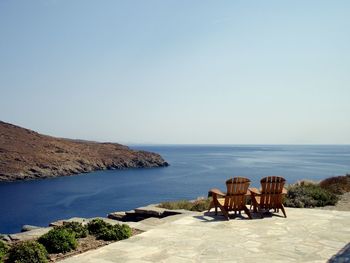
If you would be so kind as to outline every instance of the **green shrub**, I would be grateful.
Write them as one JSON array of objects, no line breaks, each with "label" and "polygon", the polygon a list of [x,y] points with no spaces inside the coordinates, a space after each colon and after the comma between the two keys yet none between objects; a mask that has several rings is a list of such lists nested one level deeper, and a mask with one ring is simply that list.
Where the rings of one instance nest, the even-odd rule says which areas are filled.
[{"label": "green shrub", "polygon": [[0,241],[0,263],[3,263],[4,262],[4,258],[8,250],[8,249],[7,245],[4,242]]},{"label": "green shrub", "polygon": [[117,230],[118,236],[118,240],[121,240],[126,239],[132,236],[132,230],[128,225],[124,224],[120,225],[119,223],[118,225],[114,225],[114,226]]},{"label": "green shrub", "polygon": [[88,233],[88,231],[87,227],[82,225],[81,223],[77,222],[66,222],[59,228],[65,229],[70,232],[74,234],[76,238],[82,238],[87,237]]},{"label": "green shrub", "polygon": [[106,241],[117,240],[121,240],[126,239],[130,237],[132,233],[131,229],[128,225],[122,224],[124,225],[115,224],[117,225],[110,225],[107,227],[101,229],[101,230],[96,236],[97,239],[101,239]]},{"label": "green shrub", "polygon": [[207,210],[211,201],[211,199],[207,198],[200,198],[194,201],[183,200],[175,201],[164,202],[159,205],[159,207],[172,210],[184,209],[185,210],[196,211],[201,212]]},{"label": "green shrub", "polygon": [[346,192],[350,192],[350,174],[348,174],[344,176],[339,176],[327,178],[320,182],[320,186],[328,191],[338,195],[342,194]]},{"label": "green shrub", "polygon": [[60,228],[55,228],[51,230],[47,233],[40,237],[38,240],[41,244],[43,244],[49,253],[65,253],[70,251],[76,248],[77,246],[77,241],[75,237],[75,234],[63,228],[59,227]]},{"label": "green shrub", "polygon": [[41,244],[35,241],[24,241],[26,242],[19,243],[15,245],[9,250],[8,254],[8,258],[7,262],[12,263],[44,263],[49,262],[47,258],[48,254],[44,246]]},{"label": "green shrub", "polygon": [[97,239],[101,239],[106,241],[115,240],[120,240],[128,238],[132,235],[132,231],[130,227],[129,226],[124,224],[123,225],[115,224],[117,225],[112,225],[103,221],[103,220],[99,219],[95,219],[88,223],[88,228],[90,233],[96,236]]},{"label": "green shrub", "polygon": [[334,205],[338,202],[338,197],[334,194],[321,187],[320,185],[312,183],[307,183],[301,182],[301,183],[293,185],[286,187],[288,188],[288,192],[284,202],[286,206],[302,208],[307,207],[320,207],[328,205]]},{"label": "green shrub", "polygon": [[94,219],[88,223],[87,226],[89,233],[96,236],[97,235],[103,230],[101,229],[108,228],[108,227],[110,224],[107,223],[101,219]]}]

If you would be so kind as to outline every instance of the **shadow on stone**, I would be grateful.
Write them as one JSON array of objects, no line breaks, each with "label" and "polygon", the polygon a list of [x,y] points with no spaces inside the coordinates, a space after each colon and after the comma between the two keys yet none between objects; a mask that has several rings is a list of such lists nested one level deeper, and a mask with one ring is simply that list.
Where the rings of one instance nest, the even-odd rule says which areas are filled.
[{"label": "shadow on stone", "polygon": [[329,258],[328,263],[343,263],[350,262],[350,243],[349,243],[344,247],[336,254],[330,259]]},{"label": "shadow on stone", "polygon": [[171,211],[160,208],[154,205],[149,205],[151,206],[137,208],[134,210],[123,212],[116,212],[108,214],[108,218],[124,222],[137,222],[150,218],[162,218],[179,214],[182,214],[179,212],[175,211]]},{"label": "shadow on stone", "polygon": [[[205,211],[204,216],[194,216],[194,218],[196,218],[206,222],[219,221],[227,221],[223,215],[218,212],[217,216],[216,214],[215,216],[215,212],[206,212]],[[230,213],[229,215],[230,219],[235,219],[250,220],[247,216],[246,214],[234,213]],[[211,217],[212,219],[213,220],[209,220],[208,217]],[[257,218],[253,217],[253,219],[259,219]]]}]

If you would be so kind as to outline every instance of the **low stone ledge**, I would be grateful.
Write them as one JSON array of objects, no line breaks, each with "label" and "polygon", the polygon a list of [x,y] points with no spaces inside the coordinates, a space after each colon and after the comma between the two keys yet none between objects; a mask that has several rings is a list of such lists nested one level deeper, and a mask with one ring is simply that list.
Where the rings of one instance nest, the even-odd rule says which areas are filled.
[{"label": "low stone ledge", "polygon": [[128,210],[130,211],[125,211],[126,216],[127,215],[131,215],[135,214],[135,210]]},{"label": "low stone ledge", "polygon": [[164,217],[180,214],[188,214],[193,213],[193,211],[183,210],[184,209],[176,210],[172,210],[159,207],[159,204],[151,204],[144,207],[140,207],[135,209],[135,213],[153,216],[161,218]]},{"label": "low stone ledge", "polygon": [[10,236],[6,234],[7,235],[1,235],[1,240],[7,242],[11,242],[11,240]]},{"label": "low stone ledge", "polygon": [[21,232],[25,232],[30,231],[32,230],[42,228],[38,226],[28,225],[23,225],[21,229]]},{"label": "low stone ledge", "polygon": [[130,211],[125,211],[127,212],[121,211],[113,212],[107,215],[108,218],[111,219],[120,221],[125,222],[137,222],[145,220],[149,218],[163,218],[169,216],[180,214],[185,214],[191,211],[179,210],[170,210],[158,207],[158,204],[152,204],[144,207],[140,207]]},{"label": "low stone ledge", "polygon": [[49,226],[54,226],[52,227],[58,226],[62,226],[64,223],[69,222],[76,222],[80,223],[84,225],[88,223],[89,221],[88,219],[84,218],[76,217],[75,217],[68,219],[64,219],[53,222],[50,223]]},{"label": "low stone ledge", "polygon": [[143,227],[147,229],[154,224],[155,225],[161,223],[161,219],[170,216],[182,214],[192,214],[192,211],[180,210],[171,210],[158,207],[158,204],[153,204],[146,206],[137,208],[133,210],[127,211],[119,211],[108,214],[106,219],[102,217],[88,218],[75,217],[68,219],[64,219],[49,223],[49,227],[40,227],[29,225],[23,225],[21,233],[3,235],[2,240],[8,242],[12,242],[32,240],[40,237],[40,236],[45,234],[54,227],[62,226],[67,222],[77,222],[85,225],[92,220],[98,218],[103,220],[111,224],[116,224],[125,223],[130,224],[131,227],[137,228],[138,224],[137,222],[141,222],[145,220],[145,224],[142,224],[140,230]]},{"label": "low stone ledge", "polygon": [[122,221],[127,215],[126,213],[121,211],[122,212],[114,212],[107,215],[108,218],[110,219]]},{"label": "low stone ledge", "polygon": [[43,235],[50,231],[53,228],[51,227],[44,227],[46,228],[41,228],[35,229],[28,231],[20,233],[14,234],[10,234],[8,235],[12,242],[13,241],[25,241],[32,240],[38,238]]},{"label": "low stone ledge", "polygon": [[151,205],[149,206],[136,208],[135,211],[136,214],[148,215],[150,216],[161,217],[164,213],[166,210],[162,208],[160,208],[156,206]]}]

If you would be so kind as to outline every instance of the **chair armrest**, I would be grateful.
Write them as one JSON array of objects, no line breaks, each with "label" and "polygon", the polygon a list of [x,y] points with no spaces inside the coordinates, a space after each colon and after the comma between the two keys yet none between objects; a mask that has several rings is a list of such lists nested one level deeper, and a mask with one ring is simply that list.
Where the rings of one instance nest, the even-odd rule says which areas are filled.
[{"label": "chair armrest", "polygon": [[226,194],[222,192],[218,189],[216,188],[212,188],[214,189],[210,189],[208,193],[208,196],[218,195],[219,196],[226,196]]},{"label": "chair armrest", "polygon": [[256,188],[250,188],[248,189],[252,195],[259,195],[262,193]]}]

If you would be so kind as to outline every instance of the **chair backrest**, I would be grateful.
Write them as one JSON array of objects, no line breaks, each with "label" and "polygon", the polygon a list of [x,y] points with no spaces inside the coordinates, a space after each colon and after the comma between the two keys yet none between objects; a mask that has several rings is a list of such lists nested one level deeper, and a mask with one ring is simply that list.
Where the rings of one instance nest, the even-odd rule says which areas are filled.
[{"label": "chair backrest", "polygon": [[226,181],[227,193],[225,199],[225,203],[224,205],[227,209],[232,211],[241,209],[244,204],[245,207],[246,195],[250,182],[250,180],[246,178],[240,177],[236,177],[234,178],[229,179]]},{"label": "chair backrest", "polygon": [[275,176],[269,176],[262,179],[261,180],[261,187],[262,187],[260,199],[260,206],[266,208],[270,209],[277,208],[282,202],[282,193],[284,185],[286,181],[283,177]]}]

